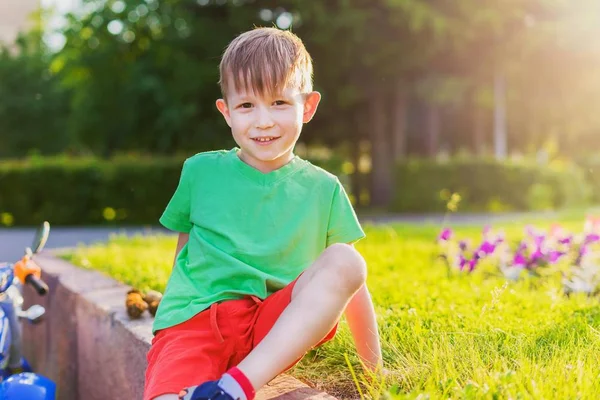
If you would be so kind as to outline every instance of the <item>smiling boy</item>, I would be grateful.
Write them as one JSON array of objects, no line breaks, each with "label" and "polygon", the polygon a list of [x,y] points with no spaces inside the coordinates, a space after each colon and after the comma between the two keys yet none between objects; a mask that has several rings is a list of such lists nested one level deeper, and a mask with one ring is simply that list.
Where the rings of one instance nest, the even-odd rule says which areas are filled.
[{"label": "smiling boy", "polygon": [[236,37],[226,49],[220,64],[220,82],[223,98],[215,102],[230,128],[238,149],[201,153],[186,160],[177,189],[160,219],[164,226],[179,233],[174,267],[153,325],[154,337],[148,357],[144,400],[189,399],[251,400],[258,389],[300,360],[307,351],[333,338],[341,315],[344,311],[360,357],[367,369],[378,370],[382,365],[380,344],[373,306],[365,283],[366,263],[352,245],[364,235],[347,195],[336,177],[294,155],[293,151],[304,124],[312,120],[320,100],[320,94],[312,89],[312,61],[301,40],[291,32],[268,28],[258,28]]}]

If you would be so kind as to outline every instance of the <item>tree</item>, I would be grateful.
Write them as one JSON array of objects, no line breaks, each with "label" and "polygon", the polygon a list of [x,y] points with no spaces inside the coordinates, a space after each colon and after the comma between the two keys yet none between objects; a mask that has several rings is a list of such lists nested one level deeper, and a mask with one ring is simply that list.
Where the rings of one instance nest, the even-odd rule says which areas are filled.
[{"label": "tree", "polygon": [[[307,41],[316,63],[316,75],[325,92],[335,94],[334,105],[325,112],[328,126],[338,125],[338,135],[331,135],[330,139],[344,137],[344,132],[339,130],[340,125],[345,130],[355,130],[351,119],[341,117],[340,113],[359,113],[369,120],[368,131],[357,135],[345,135],[353,138],[352,145],[357,146],[361,137],[370,141],[373,167],[372,174],[372,205],[383,206],[389,202],[392,188],[392,172],[394,162],[405,155],[406,146],[405,131],[408,99],[412,81],[424,71],[431,56],[436,52],[444,32],[444,19],[433,8],[423,2],[386,0],[371,1],[365,0],[347,0],[335,2],[297,2],[296,7],[303,21],[298,30]],[[430,46],[419,45],[426,41]]]},{"label": "tree", "polygon": [[20,157],[28,154],[33,150],[43,153],[59,153],[68,145],[68,137],[66,133],[66,119],[68,111],[68,92],[61,87],[58,79],[49,72],[50,55],[41,38],[41,26],[37,26],[28,33],[19,36],[13,49],[0,47],[0,157]]},{"label": "tree", "polygon": [[211,3],[186,0],[149,1],[129,0],[104,2],[84,15],[71,15],[65,32],[66,44],[53,61],[53,71],[62,78],[63,84],[72,91],[69,131],[79,147],[99,154],[108,155],[116,151],[144,151],[156,153],[171,153],[178,150],[199,151],[232,144],[230,135],[226,135],[226,127],[214,106],[214,100],[220,97],[218,82],[218,62],[224,48],[235,35],[258,22],[257,8],[229,4],[219,5]]}]

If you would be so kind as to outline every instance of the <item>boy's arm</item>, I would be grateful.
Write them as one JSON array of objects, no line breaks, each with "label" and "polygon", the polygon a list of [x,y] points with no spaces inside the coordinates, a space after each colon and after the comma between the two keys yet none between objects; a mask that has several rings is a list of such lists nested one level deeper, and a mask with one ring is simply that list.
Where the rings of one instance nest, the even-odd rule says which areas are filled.
[{"label": "boy's arm", "polygon": [[359,357],[367,369],[373,372],[382,370],[383,365],[379,335],[374,307],[366,284],[364,284],[349,302],[345,311],[345,315],[355,343]]},{"label": "boy's arm", "polygon": [[173,268],[174,268],[178,254],[179,254],[186,243],[188,242],[189,238],[189,234],[183,233],[179,233],[178,238],[177,246],[173,263]]}]

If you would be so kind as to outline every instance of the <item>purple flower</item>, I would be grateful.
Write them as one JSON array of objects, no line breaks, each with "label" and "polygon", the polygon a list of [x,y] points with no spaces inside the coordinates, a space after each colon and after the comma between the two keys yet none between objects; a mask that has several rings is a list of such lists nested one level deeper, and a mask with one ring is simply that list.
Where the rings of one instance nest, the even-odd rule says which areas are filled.
[{"label": "purple flower", "polygon": [[575,261],[575,265],[578,266],[580,266],[582,262],[584,257],[589,253],[589,250],[586,245],[582,245],[580,249],[579,250],[578,255]]},{"label": "purple flower", "polygon": [[540,259],[544,257],[544,256],[540,249],[538,249],[531,255],[531,259],[534,260]]},{"label": "purple flower", "polygon": [[544,259],[544,255],[539,248],[531,255],[528,265],[530,267],[534,267],[532,266],[539,265]]},{"label": "purple flower", "polygon": [[584,241],[584,246],[587,245],[595,243],[599,241],[600,241],[600,235],[596,234],[587,234]]},{"label": "purple flower", "polygon": [[475,268],[477,264],[478,260],[478,258],[476,257],[474,258],[468,262],[469,266],[469,272],[472,272]]},{"label": "purple flower", "polygon": [[485,241],[480,245],[478,253],[484,253],[481,255],[489,255],[493,253],[495,251],[496,245],[491,243],[487,241]]},{"label": "purple flower", "polygon": [[537,236],[534,236],[534,241],[537,249],[541,248],[541,247],[544,242],[546,238],[545,235],[541,235]]},{"label": "purple flower", "polygon": [[525,256],[519,252],[516,252],[513,259],[512,265],[516,267],[525,267],[527,264],[527,260]]},{"label": "purple flower", "polygon": [[556,263],[565,253],[560,251],[550,251],[548,255],[548,262],[552,264]]},{"label": "purple flower", "polygon": [[461,240],[459,243],[459,247],[461,251],[466,251],[466,250],[468,247],[468,242],[465,240]]},{"label": "purple flower", "polygon": [[559,243],[563,245],[567,245],[571,244],[573,240],[573,236],[571,235],[572,236],[565,237],[559,240]]},{"label": "purple flower", "polygon": [[538,234],[538,230],[537,232],[532,226],[527,226],[526,229],[527,233],[533,240],[537,248],[541,247],[546,238],[546,235],[542,234]]},{"label": "purple flower", "polygon": [[459,270],[462,271],[463,271],[468,262],[468,261],[462,254],[460,255],[459,256],[459,264],[458,262]]},{"label": "purple flower", "polygon": [[449,228],[445,228],[440,234],[438,238],[439,241],[447,241],[451,239],[453,233],[451,229]]}]

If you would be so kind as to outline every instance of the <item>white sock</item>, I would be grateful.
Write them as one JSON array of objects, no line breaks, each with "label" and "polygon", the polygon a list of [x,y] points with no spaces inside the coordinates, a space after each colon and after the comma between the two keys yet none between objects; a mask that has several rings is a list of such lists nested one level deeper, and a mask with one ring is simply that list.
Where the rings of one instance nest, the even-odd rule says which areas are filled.
[{"label": "white sock", "polygon": [[234,400],[248,400],[243,389],[240,385],[232,376],[228,374],[224,374],[219,381],[218,384],[225,392],[234,398]]}]

